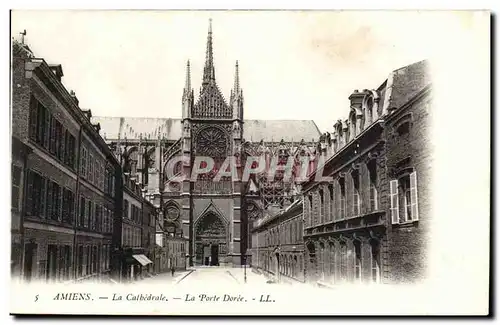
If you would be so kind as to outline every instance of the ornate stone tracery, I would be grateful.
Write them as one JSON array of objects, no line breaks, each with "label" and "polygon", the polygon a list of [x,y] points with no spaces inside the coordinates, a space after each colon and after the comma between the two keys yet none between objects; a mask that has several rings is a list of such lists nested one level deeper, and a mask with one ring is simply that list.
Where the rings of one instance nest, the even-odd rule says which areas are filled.
[{"label": "ornate stone tracery", "polygon": [[219,128],[210,126],[202,129],[198,132],[195,141],[196,155],[201,156],[206,156],[214,158],[225,158],[228,154],[229,140],[226,134]]}]

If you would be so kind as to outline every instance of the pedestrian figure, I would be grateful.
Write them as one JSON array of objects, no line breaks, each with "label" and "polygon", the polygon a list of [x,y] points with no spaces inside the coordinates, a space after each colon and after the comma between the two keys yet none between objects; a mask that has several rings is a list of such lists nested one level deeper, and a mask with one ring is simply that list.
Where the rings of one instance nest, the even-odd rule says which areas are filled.
[{"label": "pedestrian figure", "polygon": [[172,277],[173,275],[174,277],[175,269],[172,265],[171,270]]}]

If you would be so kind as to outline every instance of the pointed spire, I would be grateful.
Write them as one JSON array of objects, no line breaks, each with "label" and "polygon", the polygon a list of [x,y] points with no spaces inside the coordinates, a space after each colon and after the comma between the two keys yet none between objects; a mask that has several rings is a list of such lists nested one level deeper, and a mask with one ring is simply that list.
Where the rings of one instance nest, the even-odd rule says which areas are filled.
[{"label": "pointed spire", "polygon": [[186,72],[186,78],[185,82],[184,93],[189,95],[191,92],[191,81],[190,66],[190,62],[188,59],[187,63]]},{"label": "pointed spire", "polygon": [[238,60],[236,61],[235,70],[234,84],[233,88],[234,92],[236,95],[239,94],[240,87],[239,78],[239,69]]},{"label": "pointed spire", "polygon": [[207,39],[206,58],[203,77],[203,85],[208,84],[215,81],[215,72],[213,58],[213,54],[212,31],[212,20],[210,17],[209,22],[209,27]]}]

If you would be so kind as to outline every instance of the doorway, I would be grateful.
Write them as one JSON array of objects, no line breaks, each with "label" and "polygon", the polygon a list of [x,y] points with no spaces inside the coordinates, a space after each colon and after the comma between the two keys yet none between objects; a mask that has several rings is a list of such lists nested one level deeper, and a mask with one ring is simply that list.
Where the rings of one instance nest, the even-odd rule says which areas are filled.
[{"label": "doorway", "polygon": [[57,256],[58,250],[56,245],[50,245],[49,243],[47,253],[47,264],[46,279],[49,281],[55,281],[56,279],[57,267]]},{"label": "doorway", "polygon": [[33,243],[30,243],[25,245],[24,260],[24,276],[25,280],[29,282],[32,278],[33,272],[33,264],[36,255],[37,249],[37,245]]},{"label": "doorway", "polygon": [[219,253],[218,244],[211,244],[211,261],[210,265],[214,266],[218,266],[219,264]]}]

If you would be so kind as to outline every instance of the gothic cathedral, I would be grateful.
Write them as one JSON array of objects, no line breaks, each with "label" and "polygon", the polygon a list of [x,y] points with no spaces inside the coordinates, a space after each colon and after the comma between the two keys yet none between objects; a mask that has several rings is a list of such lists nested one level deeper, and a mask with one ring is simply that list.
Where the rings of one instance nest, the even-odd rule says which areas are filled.
[{"label": "gothic cathedral", "polygon": [[[328,139],[321,135],[313,120],[244,120],[244,99],[239,80],[239,68],[236,62],[233,88],[227,101],[217,84],[213,56],[213,44],[212,25],[210,21],[207,40],[205,61],[201,88],[197,99],[191,83],[189,60],[187,64],[185,84],[182,97],[182,119],[164,118],[93,117],[93,121],[99,123],[105,139],[119,157],[125,173],[131,175],[143,188],[144,195],[160,209],[161,221],[157,231],[157,244],[162,236],[182,236],[190,240],[186,258],[190,266],[209,265],[216,266],[250,264],[250,232],[253,222],[259,217],[273,214],[291,204],[300,190],[297,185],[277,179],[270,181],[265,177],[253,177],[247,182],[223,176],[219,181],[213,181],[217,170],[226,170],[224,163],[227,157],[234,157],[235,174],[241,175],[248,156],[265,156],[268,162],[273,156],[280,159],[307,155],[313,158],[326,152],[328,146],[323,145]],[[194,180],[188,177],[179,182],[175,175],[192,175],[193,166],[199,163],[195,157],[212,157],[214,163],[213,172],[198,175]]]}]

